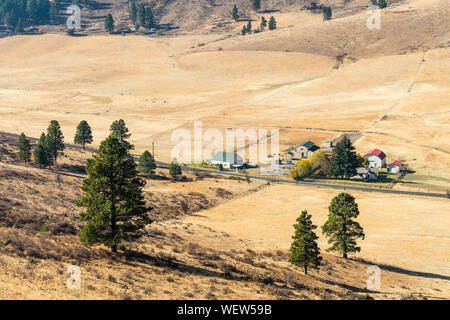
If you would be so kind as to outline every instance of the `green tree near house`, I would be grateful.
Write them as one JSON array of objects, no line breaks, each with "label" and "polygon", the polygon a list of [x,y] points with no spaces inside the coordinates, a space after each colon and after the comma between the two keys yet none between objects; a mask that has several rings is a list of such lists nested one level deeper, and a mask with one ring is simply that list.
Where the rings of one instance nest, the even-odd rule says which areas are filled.
[{"label": "green tree near house", "polygon": [[235,4],[231,12],[232,19],[233,18],[236,22],[239,18],[239,14],[238,7],[235,5],[237,4]]},{"label": "green tree near house", "polygon": [[105,30],[105,31],[111,34],[113,33],[115,27],[114,22],[114,20],[111,14],[110,13],[106,16],[104,24]]},{"label": "green tree near house", "polygon": [[57,158],[61,155],[63,154],[63,150],[65,149],[64,141],[64,137],[61,128],[57,120],[51,120],[49,127],[47,128],[47,132],[46,139],[49,150],[53,158],[53,161],[56,165],[57,161]]},{"label": "green tree near house", "polygon": [[174,178],[177,179],[182,173],[182,171],[181,166],[176,163],[172,162],[169,166],[169,175]]},{"label": "green tree near house", "polygon": [[247,27],[244,25],[241,31],[241,35],[245,36],[247,32]]},{"label": "green tree near house", "polygon": [[117,252],[117,246],[123,241],[133,241],[142,236],[145,226],[152,222],[147,213],[153,209],[147,207],[141,190],[146,183],[138,175],[137,167],[128,151],[116,137],[109,136],[100,145],[98,154],[87,160],[86,169],[88,176],[83,182],[81,189],[85,193],[76,201],[76,205],[87,209],[80,214],[80,220],[86,222],[80,233],[80,242],[89,247],[98,244],[103,244],[111,248],[111,252]]},{"label": "green tree near house", "polygon": [[323,16],[323,20],[326,21],[331,20],[332,18],[332,8],[330,7],[325,6],[323,7],[322,8]]},{"label": "green tree near house", "polygon": [[328,243],[332,245],[327,251],[336,251],[342,254],[346,260],[348,257],[348,253],[359,252],[360,248],[356,242],[358,238],[364,239],[365,235],[361,226],[355,220],[359,214],[359,209],[354,197],[347,193],[341,193],[333,198],[329,207],[329,212],[328,219],[322,227],[322,233],[329,238]]},{"label": "green tree near house", "polygon": [[356,170],[359,166],[359,162],[356,154],[355,149],[350,140],[347,136],[345,136],[341,141],[337,143],[333,151],[332,157],[330,163],[330,168],[331,174],[335,177],[339,177],[343,178],[348,179],[356,174]]},{"label": "green tree near house", "polygon": [[125,120],[121,119],[113,122],[110,127],[110,134],[118,139],[121,144],[128,150],[133,150],[134,146],[127,141],[131,136],[131,134],[129,134],[129,130],[126,126]]},{"label": "green tree near house", "polygon": [[275,30],[277,27],[277,23],[274,17],[272,15],[269,20],[269,30]]},{"label": "green tree near house", "polygon": [[24,162],[24,164],[28,164],[31,160],[32,153],[31,150],[31,146],[30,142],[27,138],[24,133],[21,133],[21,134],[18,139],[18,144],[19,152],[18,156],[19,160]]},{"label": "green tree near house", "polygon": [[89,144],[93,142],[93,138],[91,128],[87,122],[88,121],[82,120],[78,125],[76,129],[76,133],[74,139],[74,143],[82,146],[83,150],[85,150],[86,143],[87,144]]},{"label": "green tree near house", "polygon": [[48,140],[45,134],[46,133],[42,133],[33,154],[34,162],[39,165],[40,168],[44,167],[49,167],[54,164],[53,163],[53,157],[49,147]]},{"label": "green tree near house", "polygon": [[289,262],[304,269],[304,273],[308,274],[308,268],[318,269],[322,260],[317,242],[318,237],[314,231],[318,227],[312,224],[311,217],[305,209],[297,219],[297,223],[294,225],[295,231],[293,238],[292,236],[293,241],[290,248],[291,255]]},{"label": "green tree near house", "polygon": [[152,154],[147,150],[139,157],[138,168],[138,172],[148,177],[154,176],[156,167],[156,163]]}]

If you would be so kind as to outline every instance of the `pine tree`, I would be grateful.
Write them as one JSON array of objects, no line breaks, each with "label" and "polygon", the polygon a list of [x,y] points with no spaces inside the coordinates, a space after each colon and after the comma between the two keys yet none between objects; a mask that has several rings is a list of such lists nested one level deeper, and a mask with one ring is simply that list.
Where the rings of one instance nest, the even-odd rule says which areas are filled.
[{"label": "pine tree", "polygon": [[272,15],[271,18],[269,20],[269,30],[275,30],[277,28],[277,24],[275,19]]},{"label": "pine tree", "polygon": [[138,172],[146,176],[152,176],[155,174],[156,164],[153,156],[150,152],[146,150],[140,157],[139,159],[138,168]]},{"label": "pine tree", "polygon": [[90,127],[86,120],[82,120],[77,127],[76,132],[74,139],[74,143],[82,146],[83,150],[85,150],[85,145],[93,142],[92,132]]},{"label": "pine tree", "polygon": [[123,119],[122,119],[115,121],[111,124],[110,129],[111,135],[117,138],[127,150],[133,150],[134,148],[135,147],[126,140],[130,138],[131,134],[128,133],[129,131]]},{"label": "pine tree", "polygon": [[332,16],[332,9],[333,8],[329,7],[323,6],[325,7],[322,7],[323,16],[323,20],[326,21],[331,20]]},{"label": "pine tree", "polygon": [[22,161],[26,164],[31,161],[31,146],[30,142],[27,138],[23,132],[19,137],[18,140],[19,155],[18,156],[19,160]]},{"label": "pine tree", "polygon": [[54,163],[57,163],[57,160],[58,156],[62,154],[62,152],[65,148],[64,141],[64,137],[59,124],[57,120],[52,120],[50,123],[49,127],[47,129],[47,134],[46,138],[48,146],[50,153],[53,157]]},{"label": "pine tree", "polygon": [[364,239],[365,237],[362,227],[354,219],[358,217],[359,213],[358,205],[355,201],[354,197],[347,193],[341,193],[333,198],[329,207],[329,212],[328,219],[322,227],[323,234],[329,237],[328,243],[333,245],[326,251],[336,251],[342,253],[343,257],[347,260],[347,254],[353,252],[359,252],[361,248],[357,246],[356,239],[360,238]]},{"label": "pine tree", "polygon": [[237,7],[236,4],[235,4],[231,12],[232,17],[236,22],[239,18],[239,12]]},{"label": "pine tree", "polygon": [[267,25],[267,21],[263,15],[261,18],[261,26],[260,24],[261,28],[261,31],[265,31],[263,30],[265,29]]},{"label": "pine tree", "polygon": [[378,6],[382,9],[386,8],[387,6],[387,4],[385,0],[379,0],[378,2]]},{"label": "pine tree", "polygon": [[38,141],[36,148],[34,152],[34,163],[39,164],[40,168],[50,166],[53,164],[53,157],[51,153],[45,133],[42,133],[39,140]]},{"label": "pine tree", "polygon": [[244,35],[245,36],[247,32],[247,29],[245,25],[244,25],[242,30],[241,31],[241,35]]},{"label": "pine tree", "polygon": [[169,175],[174,178],[177,179],[182,173],[181,167],[176,163],[172,162],[169,166]]},{"label": "pine tree", "polygon": [[246,28],[246,32],[247,34],[251,34],[252,32],[252,25],[251,20],[249,20]]},{"label": "pine tree", "polygon": [[308,271],[308,267],[318,270],[322,259],[317,243],[318,236],[313,231],[318,227],[312,224],[311,217],[305,209],[297,219],[297,224],[294,225],[295,231],[290,249],[291,255],[289,262],[304,269],[306,275]]},{"label": "pine tree", "polygon": [[133,25],[135,25],[137,20],[137,9],[134,0],[131,0],[130,4],[129,5],[129,13],[130,19]]},{"label": "pine tree", "polygon": [[145,24],[145,7],[143,3],[141,3],[138,5],[137,16],[137,23],[138,25],[143,27]]},{"label": "pine tree", "polygon": [[145,8],[145,14],[144,18],[145,24],[143,25],[146,29],[150,29],[154,27],[154,19],[152,11],[150,7],[146,7],[148,8]]},{"label": "pine tree", "polygon": [[255,11],[257,11],[261,8],[261,4],[260,0],[252,0],[252,4]]},{"label": "pine tree", "polygon": [[83,181],[82,190],[84,194],[75,202],[79,206],[87,209],[79,215],[81,220],[87,222],[80,233],[80,241],[88,247],[97,244],[103,244],[110,247],[112,252],[117,252],[117,245],[123,241],[132,241],[142,236],[145,226],[152,222],[147,213],[151,210],[146,204],[142,192],[142,187],[146,184],[138,175],[136,165],[129,152],[116,137],[109,136],[100,145],[98,154],[87,161],[86,170],[89,176]]},{"label": "pine tree", "polygon": [[355,151],[355,149],[350,140],[347,136],[345,136],[341,141],[337,143],[333,151],[332,157],[330,163],[331,174],[336,177],[342,177],[348,179],[356,174],[356,169],[358,168],[359,164]]},{"label": "pine tree", "polygon": [[114,30],[115,26],[114,25],[114,20],[111,14],[108,14],[105,20],[104,27],[105,25],[105,31],[109,32],[111,34]]},{"label": "pine tree", "polygon": [[39,14],[37,2],[36,0],[27,0],[27,14],[33,24],[37,24],[39,21]]}]

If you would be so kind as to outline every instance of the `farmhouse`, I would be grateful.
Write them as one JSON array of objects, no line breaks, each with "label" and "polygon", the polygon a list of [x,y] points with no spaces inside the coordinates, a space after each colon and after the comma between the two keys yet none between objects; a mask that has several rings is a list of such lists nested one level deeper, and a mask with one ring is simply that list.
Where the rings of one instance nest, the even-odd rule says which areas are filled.
[{"label": "farmhouse", "polygon": [[217,152],[215,156],[209,161],[212,165],[217,165],[222,164],[223,167],[227,169],[243,167],[244,163],[243,158],[239,155],[237,153],[229,152]]},{"label": "farmhouse", "polygon": [[294,156],[295,158],[302,159],[307,159],[316,151],[320,149],[320,148],[311,141],[306,141],[298,146],[293,150]]},{"label": "farmhouse", "polygon": [[403,169],[403,163],[400,161],[396,161],[398,160],[390,162],[387,164],[387,168],[388,172],[393,173],[398,173],[402,171]]},{"label": "farmhouse", "polygon": [[379,172],[377,168],[373,167],[369,168],[368,168],[361,167],[357,168],[357,174],[362,180],[366,181],[373,180],[377,180],[379,175]]},{"label": "farmhouse", "polygon": [[378,149],[372,149],[363,157],[367,158],[369,165],[370,168],[381,168],[385,166],[386,164],[386,156],[384,152]]}]

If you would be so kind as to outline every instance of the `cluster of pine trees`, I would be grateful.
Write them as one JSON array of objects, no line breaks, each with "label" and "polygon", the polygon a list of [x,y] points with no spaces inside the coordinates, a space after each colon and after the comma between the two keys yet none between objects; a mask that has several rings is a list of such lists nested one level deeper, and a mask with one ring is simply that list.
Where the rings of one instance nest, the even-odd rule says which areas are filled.
[{"label": "cluster of pine trees", "polygon": [[242,31],[241,32],[242,35],[250,34],[253,32],[257,33],[259,32],[263,32],[267,26],[268,25],[269,30],[274,30],[277,28],[277,24],[275,19],[272,15],[268,23],[264,16],[263,17],[262,15],[260,24],[259,29],[252,31],[252,22],[253,21],[249,20],[246,27],[244,24]]},{"label": "cluster of pine trees", "polygon": [[139,3],[136,7],[135,1],[133,0],[129,2],[129,15],[130,19],[136,30],[139,30],[140,26],[146,29],[150,29],[155,27],[154,18],[152,11],[149,5],[145,5],[144,3]]},{"label": "cluster of pine trees", "polygon": [[[358,252],[361,250],[356,241],[360,238],[364,240],[365,236],[363,229],[355,219],[359,216],[359,209],[354,197],[347,193],[342,193],[333,198],[329,206],[329,213],[328,218],[322,227],[322,233],[329,238],[328,242],[332,246],[325,251],[335,251],[341,253],[344,259],[348,259],[348,253]],[[289,261],[293,264],[304,269],[305,274],[307,274],[308,268],[319,269],[322,259],[317,242],[318,237],[315,232],[316,226],[311,222],[311,217],[305,209],[297,219],[297,223],[294,226],[295,231],[290,249],[291,255]]]},{"label": "cluster of pine trees", "polygon": [[[89,247],[98,244],[103,244],[110,247],[112,252],[117,252],[119,242],[134,240],[142,236],[144,227],[152,222],[147,213],[153,209],[146,206],[142,191],[145,181],[138,174],[149,177],[155,175],[156,163],[152,154],[146,150],[140,157],[137,165],[130,151],[135,148],[128,140],[131,136],[124,120],[120,119],[112,123],[110,127],[110,135],[101,143],[97,154],[87,160],[86,169],[88,176],[83,182],[82,188],[83,194],[75,203],[86,210],[80,214],[80,219],[86,223],[80,234],[80,242]],[[33,153],[30,141],[23,132],[18,138],[19,154],[19,159],[26,164],[30,162],[34,154],[34,161],[42,167],[48,167],[56,163],[57,159],[62,153],[65,147],[63,134],[60,125],[56,120],[52,120],[46,132],[42,134]],[[85,148],[86,144],[90,144],[93,140],[91,128],[87,122],[83,120],[79,123],[73,142]],[[181,166],[171,163],[170,174],[177,177],[181,174]]]},{"label": "cluster of pine trees", "polygon": [[51,2],[48,0],[2,0],[0,3],[0,24],[3,24],[11,28],[14,28],[16,32],[22,32],[24,27],[27,25],[34,25],[45,24],[55,20],[58,12],[56,1]]}]

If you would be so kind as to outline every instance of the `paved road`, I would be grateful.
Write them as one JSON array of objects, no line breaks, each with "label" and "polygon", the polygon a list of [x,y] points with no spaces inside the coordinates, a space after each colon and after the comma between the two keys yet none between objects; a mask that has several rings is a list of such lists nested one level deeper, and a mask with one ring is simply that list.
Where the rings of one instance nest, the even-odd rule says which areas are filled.
[{"label": "paved road", "polygon": [[[280,180],[271,178],[257,177],[249,177],[251,181],[264,181],[272,183],[302,186],[320,188],[328,188],[340,190],[349,190],[384,193],[390,194],[407,195],[441,198],[447,198],[447,195],[443,193],[437,193],[421,192],[398,190],[386,189],[378,188],[362,187],[339,185],[328,183],[312,182],[298,181]],[[245,179],[247,175],[234,172],[214,171],[205,169],[186,167],[182,167],[183,171],[201,172],[213,175],[228,176],[240,177]],[[169,167],[169,163],[156,161],[157,167],[166,169]],[[19,135],[10,133],[0,132],[0,135],[17,138]],[[71,144],[64,144],[67,148],[82,149],[82,146]],[[86,148],[87,151],[94,152],[98,152],[98,149],[92,148]],[[31,140],[37,141],[37,138],[32,138],[26,137]],[[138,156],[133,157],[137,160]]]}]

